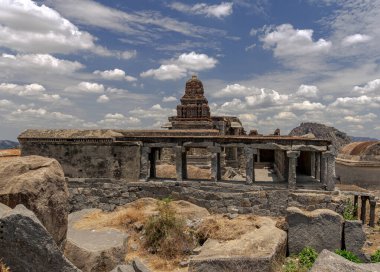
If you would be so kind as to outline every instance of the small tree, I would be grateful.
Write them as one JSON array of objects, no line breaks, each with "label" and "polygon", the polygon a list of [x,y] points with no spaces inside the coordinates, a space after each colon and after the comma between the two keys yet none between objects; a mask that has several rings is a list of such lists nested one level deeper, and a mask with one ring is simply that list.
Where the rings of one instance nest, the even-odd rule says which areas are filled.
[{"label": "small tree", "polygon": [[299,260],[300,264],[308,269],[310,269],[313,265],[318,256],[318,254],[313,248],[309,247],[305,247],[299,254]]},{"label": "small tree", "polygon": [[356,208],[357,210],[357,205],[354,205],[350,199],[348,199],[345,203],[343,213],[343,218],[346,220],[354,220],[358,218],[354,215],[355,213]]}]

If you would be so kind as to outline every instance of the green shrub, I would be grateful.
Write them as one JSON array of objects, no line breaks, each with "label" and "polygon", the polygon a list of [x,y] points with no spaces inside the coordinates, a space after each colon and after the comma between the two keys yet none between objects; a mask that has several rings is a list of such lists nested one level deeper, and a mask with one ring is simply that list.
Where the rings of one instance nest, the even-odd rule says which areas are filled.
[{"label": "green shrub", "polygon": [[145,228],[145,232],[146,246],[152,250],[150,251],[156,252],[166,258],[173,258],[182,255],[186,252],[189,252],[193,245],[193,240],[191,235],[187,232],[185,223],[183,219],[177,216],[175,211],[171,204],[171,199],[167,198],[158,202],[157,205],[158,215],[154,215],[148,218]]},{"label": "green shrub", "polygon": [[301,265],[309,269],[311,268],[315,261],[318,256],[318,254],[313,248],[309,247],[305,247],[299,254],[299,261]]},{"label": "green shrub", "polygon": [[351,251],[337,249],[336,251],[335,249],[335,253],[339,255],[352,262],[357,263],[362,263],[362,262],[354,253],[350,252]]},{"label": "green shrub", "polygon": [[354,213],[357,208],[357,205],[354,205],[351,200],[348,199],[345,203],[344,206],[343,214],[343,218],[346,220],[356,220],[357,218],[357,216],[354,216]]},{"label": "green shrub", "polygon": [[378,250],[372,255],[371,256],[371,262],[375,263],[380,262],[380,250]]}]

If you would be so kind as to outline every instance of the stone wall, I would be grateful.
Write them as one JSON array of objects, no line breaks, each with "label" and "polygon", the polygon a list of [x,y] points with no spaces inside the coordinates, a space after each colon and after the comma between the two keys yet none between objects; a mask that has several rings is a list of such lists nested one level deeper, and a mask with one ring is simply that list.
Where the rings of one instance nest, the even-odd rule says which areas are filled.
[{"label": "stone wall", "polygon": [[113,210],[116,206],[125,204],[133,201],[139,198],[146,197],[161,198],[168,197],[185,200],[205,208],[214,213],[252,213],[265,216],[284,216],[288,206],[293,206],[305,209],[312,210],[322,208],[328,208],[338,212],[342,211],[343,207],[342,201],[336,192],[317,191],[307,192],[293,192],[288,190],[283,186],[273,186],[273,189],[264,188],[259,186],[236,184],[205,182],[186,181],[180,182],[169,181],[159,182],[140,182],[128,183],[121,180],[101,179],[68,179],[70,195],[70,212],[86,208],[100,208],[104,210]]},{"label": "stone wall", "polygon": [[336,175],[342,184],[352,184],[360,186],[376,188],[380,188],[380,166],[376,167],[357,166],[353,164],[351,165],[347,165],[342,163],[336,162],[335,166],[336,170]]},{"label": "stone wall", "polygon": [[274,168],[278,177],[282,180],[286,180],[287,179],[289,166],[287,165],[289,164],[288,159],[286,155],[286,152],[282,150],[275,150],[274,153]]},{"label": "stone wall", "polygon": [[140,158],[140,150],[141,144],[137,142],[111,142],[107,143],[101,142],[84,142],[86,143],[75,142],[71,143],[67,142],[22,142],[22,156],[33,155],[37,155],[54,158],[59,161],[63,168],[66,177],[83,178],[97,177],[102,178],[125,179],[132,182],[139,180]]}]

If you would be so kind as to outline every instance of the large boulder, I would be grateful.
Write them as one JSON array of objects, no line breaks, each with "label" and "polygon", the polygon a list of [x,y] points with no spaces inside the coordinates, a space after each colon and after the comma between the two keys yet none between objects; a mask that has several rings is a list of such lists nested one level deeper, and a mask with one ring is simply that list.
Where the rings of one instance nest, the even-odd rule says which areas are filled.
[{"label": "large boulder", "polygon": [[13,210],[6,206],[0,203],[0,255],[2,259],[10,268],[11,272],[49,272],[53,271],[70,272],[81,272],[76,267],[65,258],[50,234],[33,213],[22,205],[17,205]]},{"label": "large boulder", "polygon": [[366,264],[357,264],[350,261],[334,253],[327,250],[323,250],[319,255],[310,271],[311,272],[380,272],[380,263]]},{"label": "large boulder", "polygon": [[354,254],[358,256],[362,259],[365,259],[364,256],[362,249],[364,245],[366,240],[366,236],[364,231],[363,229],[362,222],[359,220],[347,220],[344,224],[344,238],[345,246],[346,250],[353,252]]},{"label": "large boulder", "polygon": [[128,235],[125,233],[115,229],[109,228],[94,229],[81,226],[81,221],[86,217],[100,212],[102,210],[96,209],[87,209],[69,214],[69,224],[65,249],[65,256],[80,269],[84,272],[97,272],[110,271],[118,265],[123,263],[127,250]]},{"label": "large boulder", "polygon": [[59,163],[54,159],[46,158],[38,156],[29,156],[25,157],[12,158],[8,160],[0,160],[0,202],[12,208],[19,204],[22,204],[33,212],[45,227],[59,246],[63,245],[66,238],[68,210],[68,198],[69,194],[65,180],[63,171]]},{"label": "large boulder", "polygon": [[209,272],[232,271],[255,271],[270,272],[279,271],[279,266],[285,258],[286,252],[286,232],[280,229],[276,228],[276,222],[269,218],[259,218],[255,229],[249,231],[238,238],[233,240],[221,241],[223,240],[208,239],[201,249],[199,254],[191,258],[189,265],[189,271],[194,272],[208,271]]},{"label": "large boulder", "polygon": [[310,212],[301,210],[295,207],[289,207],[287,210],[286,220],[288,224],[288,244],[289,254],[298,254],[305,247],[311,247],[319,252],[325,249],[332,250],[341,249],[342,243],[343,217],[337,213],[328,209],[318,209]]}]

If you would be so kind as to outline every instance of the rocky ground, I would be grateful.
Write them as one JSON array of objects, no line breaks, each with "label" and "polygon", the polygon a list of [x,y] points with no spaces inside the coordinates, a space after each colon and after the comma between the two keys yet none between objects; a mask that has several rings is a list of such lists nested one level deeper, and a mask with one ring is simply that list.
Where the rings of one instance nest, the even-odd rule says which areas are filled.
[{"label": "rocky ground", "polygon": [[[282,260],[285,256],[286,235],[284,231],[276,227],[277,219],[247,215],[228,214],[222,215],[212,215],[205,209],[185,201],[173,201],[171,204],[180,216],[185,220],[188,231],[204,235],[205,242],[201,248],[195,244],[191,251],[179,257],[166,260],[151,252],[144,244],[144,225],[149,217],[157,213],[156,206],[157,200],[149,198],[143,198],[119,208],[113,212],[103,212],[99,210],[90,210],[80,219],[71,225],[69,221],[68,241],[70,245],[71,233],[70,228],[77,230],[87,230],[93,233],[110,230],[117,230],[128,235],[127,250],[124,261],[129,262],[137,258],[141,260],[153,271],[187,271],[189,264],[194,271],[206,271],[207,259],[219,260],[220,265],[226,268],[225,260],[233,260],[238,264],[240,260],[252,259],[265,257]],[[66,254],[69,259],[75,264],[79,262]],[[209,266],[207,271],[213,271]]]}]

